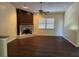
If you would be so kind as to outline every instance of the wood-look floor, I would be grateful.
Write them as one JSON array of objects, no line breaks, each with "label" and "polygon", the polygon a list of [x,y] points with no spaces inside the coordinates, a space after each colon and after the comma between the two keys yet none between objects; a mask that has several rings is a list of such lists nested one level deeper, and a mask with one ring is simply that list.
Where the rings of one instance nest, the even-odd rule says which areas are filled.
[{"label": "wood-look floor", "polygon": [[13,41],[8,44],[8,56],[11,57],[79,57],[79,48],[74,47],[74,46],[63,38],[62,37],[54,36],[34,36],[36,37],[32,37],[23,39],[17,39]]}]

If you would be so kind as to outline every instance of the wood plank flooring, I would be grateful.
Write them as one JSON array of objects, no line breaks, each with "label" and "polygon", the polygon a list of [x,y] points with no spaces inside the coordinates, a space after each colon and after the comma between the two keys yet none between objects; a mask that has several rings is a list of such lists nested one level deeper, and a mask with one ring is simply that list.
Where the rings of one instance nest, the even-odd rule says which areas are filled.
[{"label": "wood plank flooring", "polygon": [[8,44],[8,56],[11,57],[79,57],[79,48],[74,47],[73,45],[63,38],[59,36],[36,36],[34,37],[27,38],[21,39],[16,39],[13,41],[9,43]]}]

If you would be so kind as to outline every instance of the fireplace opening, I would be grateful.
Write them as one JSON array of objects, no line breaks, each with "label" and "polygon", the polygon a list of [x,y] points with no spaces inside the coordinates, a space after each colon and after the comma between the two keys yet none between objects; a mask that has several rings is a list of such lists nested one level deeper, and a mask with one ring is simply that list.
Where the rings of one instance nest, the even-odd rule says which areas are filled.
[{"label": "fireplace opening", "polygon": [[22,34],[32,34],[32,31],[29,29],[27,28],[23,30]]},{"label": "fireplace opening", "polygon": [[33,32],[33,25],[20,25],[20,35],[27,34],[32,34]]}]

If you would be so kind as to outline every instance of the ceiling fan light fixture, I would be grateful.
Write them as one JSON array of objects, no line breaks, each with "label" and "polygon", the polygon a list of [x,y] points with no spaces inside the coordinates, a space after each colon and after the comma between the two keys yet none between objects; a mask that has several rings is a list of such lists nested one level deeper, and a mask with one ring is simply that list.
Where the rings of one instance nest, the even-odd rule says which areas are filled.
[{"label": "ceiling fan light fixture", "polygon": [[43,10],[39,10],[40,13],[43,13]]}]

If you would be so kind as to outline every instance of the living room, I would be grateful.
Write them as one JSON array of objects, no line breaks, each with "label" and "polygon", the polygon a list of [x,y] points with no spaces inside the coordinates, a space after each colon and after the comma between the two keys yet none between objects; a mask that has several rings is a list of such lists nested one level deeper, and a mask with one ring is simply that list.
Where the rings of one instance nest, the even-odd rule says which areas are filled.
[{"label": "living room", "polygon": [[[13,46],[14,45],[15,47],[16,47],[16,50],[18,50],[18,47],[17,46],[15,46],[17,43],[12,43],[12,42],[17,42],[19,39],[24,39],[24,41],[23,42],[20,42],[21,44],[25,44],[23,43],[27,39],[27,40],[30,40],[30,42],[28,41],[27,42],[29,42],[28,44],[26,44],[26,46],[31,43],[32,44],[33,43],[35,47],[36,46],[36,47],[42,47],[44,45],[45,46],[45,48],[48,48],[48,50],[47,51],[50,51],[50,49],[49,48],[53,48],[51,47],[52,45],[51,44],[54,44],[54,45],[56,44],[59,43],[60,46],[59,46],[59,48],[58,48],[58,45],[57,46],[53,46],[55,47],[58,48],[59,51],[60,51],[59,48],[61,48],[62,45],[62,48],[67,48],[68,47],[69,48],[69,50],[66,50],[66,51],[70,51],[70,49],[72,48],[72,46],[74,46],[73,48],[74,48],[74,51],[73,52],[76,51],[77,48],[74,47],[79,47],[79,25],[78,24],[79,24],[79,21],[78,21],[79,18],[78,16],[79,16],[79,11],[78,10],[79,10],[79,3],[78,2],[0,2],[0,36],[5,37],[6,36],[8,39],[7,39],[7,44],[9,44],[9,50],[11,50],[11,51],[9,51],[9,56],[23,56],[24,55],[24,56],[33,56],[32,53],[31,53],[31,55],[28,55],[31,52],[29,51],[29,53],[28,53],[27,52],[25,53],[26,55],[24,55],[24,53],[22,51],[23,55],[16,55],[17,54],[17,51],[14,50],[12,50],[13,47],[10,47],[11,44]],[[51,54],[50,52],[48,55],[46,55],[44,54],[42,55],[43,52],[43,49],[42,52],[40,54],[39,53],[37,55],[34,55],[34,56],[68,56],[67,53],[64,52],[66,54],[62,55],[63,53],[62,54],[60,53],[61,55],[58,54],[57,55],[56,54],[54,55],[54,53]],[[26,14],[22,14],[24,15],[27,14],[27,15],[31,15],[32,17],[29,16],[24,16],[22,17],[22,15],[19,15],[19,13],[21,13],[22,12]],[[26,33],[26,32],[29,32],[29,31],[24,32],[24,31],[27,28],[30,29],[31,33]],[[70,53],[71,55],[70,56],[79,56],[78,54],[78,52],[75,52],[76,53],[76,55],[73,53],[73,55],[71,54],[71,52]],[[46,47],[44,44],[46,44],[46,45],[51,45],[50,47],[49,46]],[[13,54],[11,53],[11,51],[15,51],[15,53]],[[46,43],[44,42],[46,38]],[[64,42],[64,39],[66,39],[66,41]],[[55,40],[53,43],[52,40]],[[18,53],[21,54],[21,51]],[[24,18],[24,22],[22,22]],[[27,21],[27,19],[29,19],[29,21]],[[67,44],[69,44],[69,47],[68,46]],[[27,7],[27,8],[24,8],[24,7]],[[43,10],[43,11],[40,11],[40,10]],[[65,44],[67,47],[65,47]],[[20,19],[20,21],[18,21]],[[23,34],[23,32],[25,33]],[[32,38],[34,39],[32,40]],[[62,42],[64,42],[64,44]],[[71,48],[69,48],[70,46]],[[34,51],[36,51],[35,49]],[[38,46],[41,45],[41,46]],[[25,48],[27,50],[28,48],[27,49]],[[63,49],[60,49],[63,50]],[[17,9],[19,9],[17,10]],[[17,13],[17,12],[19,12]],[[25,18],[25,17],[27,17]],[[24,28],[22,29],[22,28]],[[37,37],[35,38],[35,37]],[[44,37],[46,37],[44,38]],[[25,39],[25,38],[27,38]],[[65,38],[63,39],[63,38]],[[36,39],[38,39],[36,40]],[[42,40],[42,39],[44,39]],[[50,40],[50,39],[52,39]],[[56,39],[58,39],[56,40]],[[49,41],[47,42],[47,41]],[[50,44],[50,43],[52,43]],[[40,44],[38,45],[38,44]],[[63,46],[64,45],[64,47]],[[41,49],[40,50],[41,51]],[[51,50],[53,50],[51,49]],[[56,51],[54,50],[54,51]],[[40,9],[41,8],[41,9]],[[26,20],[25,19],[26,19]],[[52,19],[52,20],[51,20]],[[23,29],[24,29],[24,30]],[[23,30],[23,31],[22,31]],[[21,41],[22,41],[22,40]],[[34,40],[34,41],[33,41]],[[39,41],[39,42],[38,42]],[[67,41],[67,42],[66,41]],[[34,42],[34,43],[33,42]],[[60,43],[59,43],[60,42]],[[10,44],[9,43],[10,43]],[[43,44],[44,43],[44,44]],[[67,44],[66,44],[67,43]],[[36,45],[37,45],[37,46]],[[31,48],[32,48],[32,47]],[[73,50],[73,49],[72,50]],[[79,50],[79,49],[78,49]],[[45,51],[46,52],[46,51]],[[59,53],[59,52],[58,53]]]}]

